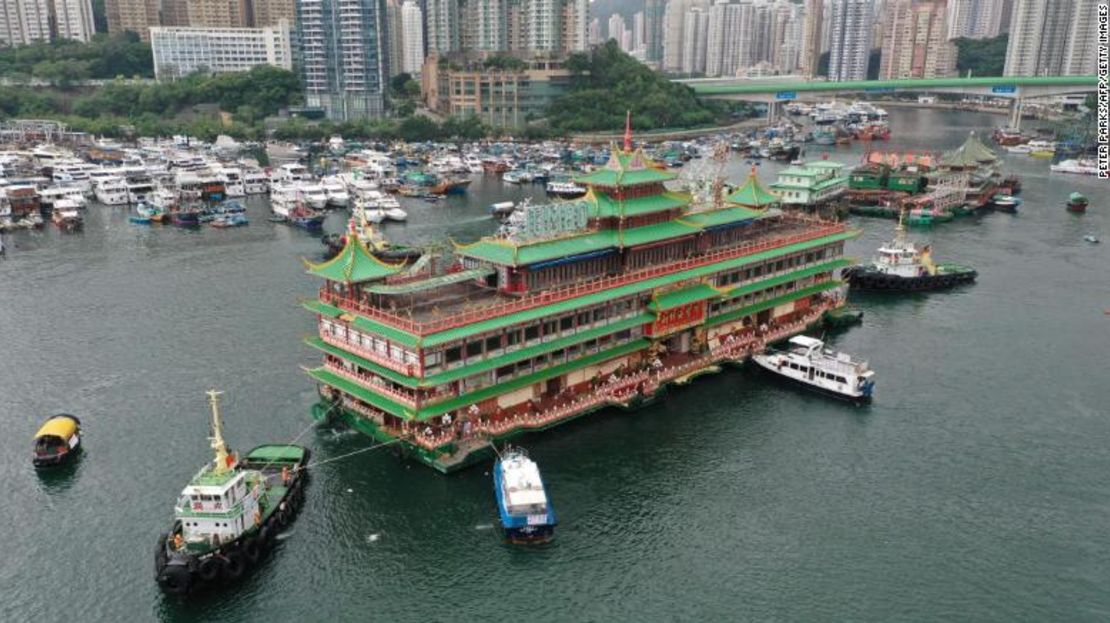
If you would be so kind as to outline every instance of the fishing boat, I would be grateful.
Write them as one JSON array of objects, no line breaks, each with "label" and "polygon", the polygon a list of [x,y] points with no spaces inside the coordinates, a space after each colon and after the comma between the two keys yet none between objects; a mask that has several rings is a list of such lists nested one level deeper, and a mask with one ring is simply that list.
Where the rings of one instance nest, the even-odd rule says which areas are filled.
[{"label": "fishing boat", "polygon": [[869,369],[867,362],[855,362],[846,354],[826,349],[823,341],[805,335],[797,335],[789,339],[789,349],[782,351],[768,349],[765,353],[753,355],[752,359],[757,365],[781,378],[829,396],[858,403],[871,402],[874,389],[874,371]]},{"label": "fishing boat", "polygon": [[906,239],[905,230],[900,219],[897,227],[894,240],[879,248],[876,256],[870,264],[856,266],[846,269],[844,275],[852,288],[879,291],[923,291],[940,289],[974,281],[978,272],[969,267],[955,264],[937,264],[933,262],[929,245],[919,250],[913,242]]},{"label": "fishing boat", "polygon": [[80,431],[80,421],[76,416],[65,414],[60,414],[51,417],[43,424],[35,435],[32,458],[33,464],[37,467],[46,467],[60,465],[73,459],[80,450],[81,446]]},{"label": "fishing boat", "polygon": [[135,212],[130,218],[130,222],[138,224],[149,224],[153,222],[162,222],[165,217],[165,211],[153,203],[145,201],[141,201],[136,205]]},{"label": "fishing boat", "polygon": [[288,211],[285,217],[287,222],[299,227],[310,230],[320,229],[323,225],[325,219],[325,215],[304,205],[297,205]]},{"label": "fishing boat", "polygon": [[249,225],[249,219],[244,214],[238,213],[230,213],[216,216],[210,223],[213,227],[220,228],[229,228]]},{"label": "fishing boat", "polygon": [[586,188],[573,182],[565,181],[551,181],[546,184],[545,190],[548,195],[568,199],[578,198],[583,196],[588,192]]},{"label": "fishing boat", "polygon": [[507,171],[502,175],[502,180],[506,183],[519,185],[520,184],[532,182],[532,175],[526,171],[516,170],[518,171]]},{"label": "fishing boat", "polygon": [[1021,202],[1020,198],[1010,195],[1004,195],[1000,194],[992,196],[991,205],[997,210],[1009,213],[1016,213]]},{"label": "fishing boat", "polygon": [[76,203],[66,199],[56,201],[51,214],[52,221],[61,231],[71,232],[79,230],[83,227],[83,219],[80,208]]},{"label": "fishing boat", "polygon": [[1066,204],[1068,212],[1079,213],[1085,213],[1089,204],[1089,200],[1082,194],[1078,192],[1072,192]]},{"label": "fishing boat", "polygon": [[210,444],[215,456],[191,480],[178,497],[171,529],[159,537],[155,553],[155,577],[162,590],[173,595],[185,595],[205,588],[218,588],[234,583],[256,567],[274,545],[278,534],[290,524],[302,502],[307,475],[304,469],[309,454],[307,449],[293,445],[265,445],[256,447],[243,458],[229,450],[223,438],[219,407],[220,392],[208,391],[212,415]]},{"label": "fishing boat", "polygon": [[548,543],[553,537],[557,520],[554,509],[550,505],[538,467],[521,448],[507,448],[495,463],[493,476],[495,495],[505,539],[514,544]]},{"label": "fishing boat", "polygon": [[172,224],[183,227],[196,227],[200,225],[202,213],[201,209],[197,207],[177,205],[171,210],[170,215]]},{"label": "fishing boat", "polygon": [[455,179],[446,179],[435,184],[430,189],[431,193],[440,195],[449,194],[460,194],[465,193],[472,180],[465,178],[457,178]]}]

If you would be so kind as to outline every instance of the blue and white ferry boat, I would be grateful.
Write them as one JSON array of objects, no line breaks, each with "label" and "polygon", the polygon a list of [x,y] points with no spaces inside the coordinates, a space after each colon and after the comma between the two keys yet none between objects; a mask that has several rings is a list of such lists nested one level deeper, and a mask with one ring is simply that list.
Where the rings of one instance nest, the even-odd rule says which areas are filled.
[{"label": "blue and white ferry boat", "polygon": [[497,461],[494,468],[494,487],[504,534],[507,541],[516,544],[545,543],[554,537],[554,528],[557,523],[556,515],[548,500],[538,467],[521,448],[507,448]]}]

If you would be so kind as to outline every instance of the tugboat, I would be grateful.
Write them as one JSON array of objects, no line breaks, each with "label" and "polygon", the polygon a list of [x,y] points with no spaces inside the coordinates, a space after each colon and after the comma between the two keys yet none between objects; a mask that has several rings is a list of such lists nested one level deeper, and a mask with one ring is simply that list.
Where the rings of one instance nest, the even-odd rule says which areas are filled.
[{"label": "tugboat", "polygon": [[44,467],[60,465],[73,459],[81,449],[80,429],[80,420],[75,416],[64,414],[59,414],[48,419],[40,428],[34,438],[34,446],[32,460],[35,467]]},{"label": "tugboat", "polygon": [[554,536],[554,528],[557,523],[555,512],[548,500],[538,467],[521,448],[507,448],[497,461],[494,468],[494,489],[505,539],[511,544],[536,544],[549,542]]},{"label": "tugboat", "polygon": [[1085,196],[1078,192],[1072,192],[1066,204],[1068,212],[1079,213],[1085,213],[1089,204],[1088,200]]},{"label": "tugboat", "polygon": [[869,369],[867,362],[855,362],[848,355],[826,349],[823,341],[800,334],[789,339],[791,349],[784,351],[769,350],[765,353],[752,356],[753,361],[761,367],[787,380],[832,397],[858,403],[871,402],[874,388],[874,371]]},{"label": "tugboat", "polygon": [[919,291],[936,290],[974,281],[978,272],[970,267],[950,263],[937,264],[932,261],[930,246],[918,250],[913,242],[906,240],[904,226],[899,219],[894,240],[879,249],[871,264],[855,266],[845,270],[844,276],[852,288],[864,290],[885,291]]},{"label": "tugboat", "polygon": [[176,595],[185,595],[201,589],[219,587],[233,583],[254,568],[273,546],[278,533],[290,523],[303,500],[303,491],[307,477],[303,469],[308,457],[308,449],[293,445],[265,445],[254,448],[242,459],[227,448],[222,435],[219,407],[220,391],[208,391],[212,415],[212,435],[209,441],[216,457],[196,474],[180,495],[174,509],[174,521],[170,532],[160,535],[155,553],[155,578],[164,592]]}]

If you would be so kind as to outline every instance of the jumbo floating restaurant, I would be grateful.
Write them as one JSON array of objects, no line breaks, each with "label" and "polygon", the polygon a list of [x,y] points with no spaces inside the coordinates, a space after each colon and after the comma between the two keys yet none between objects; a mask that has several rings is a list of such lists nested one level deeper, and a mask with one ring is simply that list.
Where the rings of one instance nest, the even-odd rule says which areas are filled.
[{"label": "jumbo floating restaurant", "polygon": [[307,372],[318,383],[321,400],[312,410],[318,419],[336,418],[382,442],[395,442],[404,453],[445,473],[488,457],[491,442],[549,428],[609,406],[631,407],[654,400],[666,384],[685,382],[726,362],[741,362],[768,343],[799,333],[839,304],[845,241],[858,234],[841,224],[779,209],[777,197],[762,186],[753,172],[733,193],[703,203],[664,187],[675,175],[654,165],[626,136],[624,151],[615,149],[606,165],[575,180],[589,188],[582,200],[527,207],[499,234],[455,247],[453,260],[446,266],[422,259],[411,265],[387,263],[375,257],[353,231],[340,253],[327,263],[309,264],[309,272],[325,280],[317,298],[304,306],[317,315],[319,334],[306,342],[323,353],[323,364]]}]

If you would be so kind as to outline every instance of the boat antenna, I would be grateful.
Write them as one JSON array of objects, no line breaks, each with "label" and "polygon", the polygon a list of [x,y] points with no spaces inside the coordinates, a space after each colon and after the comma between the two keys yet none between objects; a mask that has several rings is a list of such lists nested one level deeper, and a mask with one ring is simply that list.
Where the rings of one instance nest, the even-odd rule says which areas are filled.
[{"label": "boat antenna", "polygon": [[219,397],[224,393],[213,389],[207,392],[212,412],[212,434],[210,438],[210,447],[215,451],[214,472],[221,473],[227,471],[232,461],[225,442],[222,436],[222,427],[219,409]]},{"label": "boat antenna", "polygon": [[900,244],[904,242],[905,236],[905,228],[903,222],[903,220],[905,209],[904,205],[899,205],[898,220],[895,231],[895,243]]}]

